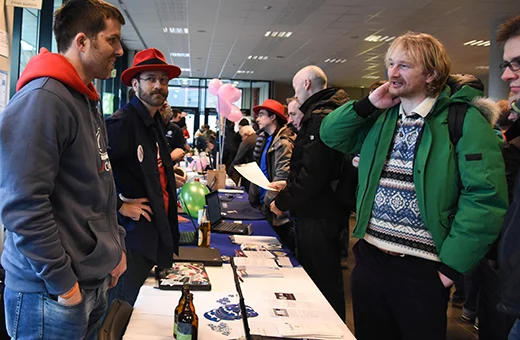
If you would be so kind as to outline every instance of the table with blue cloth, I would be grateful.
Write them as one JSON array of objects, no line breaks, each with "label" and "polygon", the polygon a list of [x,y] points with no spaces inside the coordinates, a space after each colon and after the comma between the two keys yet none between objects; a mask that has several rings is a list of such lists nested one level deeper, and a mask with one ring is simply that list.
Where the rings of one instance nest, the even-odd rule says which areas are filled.
[{"label": "table with blue cloth", "polygon": [[[280,240],[277,234],[265,219],[261,212],[250,204],[247,193],[234,194],[224,193],[219,193],[219,197],[221,202],[221,208],[224,220],[233,222],[239,220],[245,224],[252,223],[253,236],[273,236]],[[219,249],[222,255],[227,256],[235,256],[235,250],[240,249],[240,245],[234,244],[231,241],[228,234],[217,233],[211,232],[211,247]],[[192,223],[191,221],[179,223],[179,232],[194,231],[193,223],[196,225],[197,221],[195,219]],[[286,246],[284,245],[282,249],[290,258],[294,267],[299,265],[297,261]],[[183,214],[181,215],[189,219],[187,215]]]}]

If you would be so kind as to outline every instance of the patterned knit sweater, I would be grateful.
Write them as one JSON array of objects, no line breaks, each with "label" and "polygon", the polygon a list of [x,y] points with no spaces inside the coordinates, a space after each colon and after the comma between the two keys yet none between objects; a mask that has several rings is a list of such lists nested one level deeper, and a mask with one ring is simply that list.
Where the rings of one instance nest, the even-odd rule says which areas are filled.
[{"label": "patterned knit sweater", "polygon": [[376,194],[367,232],[364,239],[379,248],[398,253],[415,256],[440,262],[432,236],[425,226],[420,214],[413,177],[413,169],[416,146],[419,140],[424,124],[424,118],[417,114],[406,117],[403,113],[398,121],[390,154],[383,169]]}]

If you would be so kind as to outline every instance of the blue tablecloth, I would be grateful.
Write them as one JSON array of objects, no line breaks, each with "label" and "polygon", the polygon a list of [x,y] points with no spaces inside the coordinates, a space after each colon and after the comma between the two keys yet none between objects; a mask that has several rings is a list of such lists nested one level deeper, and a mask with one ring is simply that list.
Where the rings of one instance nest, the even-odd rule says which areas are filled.
[{"label": "blue tablecloth", "polygon": [[[235,250],[240,249],[240,245],[233,244],[229,238],[229,234],[212,233],[211,234],[211,247],[219,249],[222,255],[229,256],[235,256]],[[273,236],[279,238],[277,234],[265,219],[261,220],[247,220],[242,223],[251,223],[253,231],[252,235]],[[248,201],[247,194],[232,194],[236,197],[231,202],[227,202],[228,204],[234,202],[233,208],[237,208],[237,212],[233,215],[240,215],[240,202]],[[179,223],[179,232],[188,231],[194,231],[194,226],[191,222]],[[294,258],[289,250],[284,246],[282,250],[290,257],[293,266],[297,266],[299,265],[298,261]],[[225,198],[221,193],[220,197],[225,201],[229,197],[228,193]],[[229,209],[222,209],[223,212]],[[257,214],[261,214],[257,209]],[[198,223],[195,219],[194,223]],[[251,207],[248,203],[247,206]],[[226,202],[220,202],[225,204]],[[233,219],[237,221],[237,218]]]},{"label": "blue tablecloth", "polygon": [[219,194],[221,201],[221,208],[223,213],[225,213],[225,218],[235,220],[261,220],[266,219],[261,212],[250,204],[247,194]]}]

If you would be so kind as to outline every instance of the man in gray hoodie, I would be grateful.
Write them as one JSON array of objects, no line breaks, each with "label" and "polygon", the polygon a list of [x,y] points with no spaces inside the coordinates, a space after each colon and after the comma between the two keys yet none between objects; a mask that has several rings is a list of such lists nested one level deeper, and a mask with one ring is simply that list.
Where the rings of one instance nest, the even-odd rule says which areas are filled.
[{"label": "man in gray hoodie", "polygon": [[94,78],[105,79],[110,76],[115,60],[123,54],[120,40],[123,17],[117,8],[100,0],[72,0],[65,3],[55,14],[54,28],[59,54],[51,53],[44,49],[28,63],[17,84],[17,92],[0,117],[0,217],[7,231],[2,263],[6,271],[5,305],[7,330],[12,339],[62,339],[97,338],[97,329],[107,306],[106,292],[109,286],[114,286],[126,267],[124,236],[124,229],[117,225],[115,188],[111,166],[107,153],[107,141],[103,118],[98,110],[99,96],[91,82]]}]

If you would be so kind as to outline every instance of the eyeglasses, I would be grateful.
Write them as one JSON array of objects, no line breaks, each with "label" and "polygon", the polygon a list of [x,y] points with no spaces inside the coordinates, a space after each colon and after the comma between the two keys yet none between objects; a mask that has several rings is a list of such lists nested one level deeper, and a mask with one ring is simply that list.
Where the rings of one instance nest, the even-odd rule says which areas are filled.
[{"label": "eyeglasses", "polygon": [[499,66],[503,73],[505,71],[506,67],[510,69],[512,71],[519,71],[520,69],[520,57],[517,57],[512,60],[508,62],[509,61],[505,61],[499,65]]},{"label": "eyeglasses", "polygon": [[163,85],[167,85],[169,81],[169,78],[165,76],[161,77],[157,77],[159,78],[152,76],[144,78],[140,78],[138,79],[143,80],[150,84],[155,84],[159,79],[160,84]]}]

